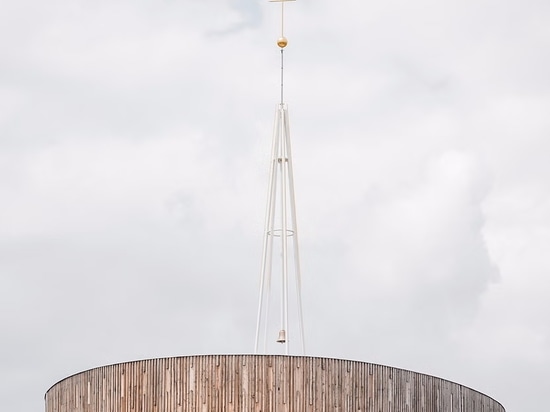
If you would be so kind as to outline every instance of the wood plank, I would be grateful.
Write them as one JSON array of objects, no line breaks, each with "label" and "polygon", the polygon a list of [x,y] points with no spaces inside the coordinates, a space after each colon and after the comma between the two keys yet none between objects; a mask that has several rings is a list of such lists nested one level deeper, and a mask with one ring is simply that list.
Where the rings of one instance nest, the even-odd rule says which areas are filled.
[{"label": "wood plank", "polygon": [[462,385],[431,376],[386,366],[361,362],[324,358],[265,355],[206,355],[137,361],[101,367],[79,373],[57,383],[45,395],[45,412],[279,412],[440,412],[505,412],[505,408],[492,398]]}]

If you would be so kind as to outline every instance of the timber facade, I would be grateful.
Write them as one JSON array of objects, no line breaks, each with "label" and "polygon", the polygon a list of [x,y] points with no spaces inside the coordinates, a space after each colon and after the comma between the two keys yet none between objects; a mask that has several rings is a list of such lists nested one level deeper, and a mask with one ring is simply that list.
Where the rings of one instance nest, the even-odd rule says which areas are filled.
[{"label": "timber facade", "polygon": [[505,412],[504,407],[492,398],[465,386],[435,377],[406,370],[363,362],[326,358],[267,355],[205,355],[144,360],[99,367],[70,376],[51,387],[45,395],[46,412],[261,412],[441,412]]}]

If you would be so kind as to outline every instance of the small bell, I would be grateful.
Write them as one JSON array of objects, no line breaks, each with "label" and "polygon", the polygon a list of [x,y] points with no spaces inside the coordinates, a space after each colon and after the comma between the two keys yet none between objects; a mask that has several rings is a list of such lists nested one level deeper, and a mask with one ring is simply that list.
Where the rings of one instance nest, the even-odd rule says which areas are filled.
[{"label": "small bell", "polygon": [[279,343],[285,343],[286,341],[286,334],[285,330],[280,330],[279,333],[277,341]]}]

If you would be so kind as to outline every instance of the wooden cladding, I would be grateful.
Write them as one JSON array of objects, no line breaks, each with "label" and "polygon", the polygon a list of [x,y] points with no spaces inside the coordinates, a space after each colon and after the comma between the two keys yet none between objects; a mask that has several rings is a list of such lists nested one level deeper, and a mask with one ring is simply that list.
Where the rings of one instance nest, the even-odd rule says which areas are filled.
[{"label": "wooden cladding", "polygon": [[405,370],[362,362],[323,358],[262,355],[208,355],[145,360],[100,367],[79,373],[56,383],[46,394],[46,412],[261,412],[341,412],[354,411],[377,412],[505,412],[503,406],[488,396],[458,384],[438,378]]}]

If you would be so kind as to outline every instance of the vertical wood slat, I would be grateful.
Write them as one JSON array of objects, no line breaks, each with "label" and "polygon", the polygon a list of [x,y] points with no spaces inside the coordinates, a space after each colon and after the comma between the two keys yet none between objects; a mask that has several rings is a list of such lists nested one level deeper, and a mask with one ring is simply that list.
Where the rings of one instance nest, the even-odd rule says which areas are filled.
[{"label": "vertical wood slat", "polygon": [[265,355],[206,355],[137,361],[91,369],[64,379],[50,388],[45,397],[46,412],[261,412],[328,412],[337,411],[386,412],[505,412],[503,406],[490,397],[462,385],[431,376],[381,365],[338,359]]}]

